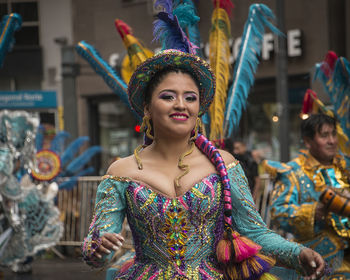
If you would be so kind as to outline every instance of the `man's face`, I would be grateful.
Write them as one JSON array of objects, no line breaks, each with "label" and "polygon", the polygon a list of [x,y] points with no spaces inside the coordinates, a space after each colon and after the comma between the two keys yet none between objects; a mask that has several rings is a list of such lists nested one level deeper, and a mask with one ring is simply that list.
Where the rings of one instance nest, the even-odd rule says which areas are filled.
[{"label": "man's face", "polygon": [[316,132],[316,133],[313,139],[305,138],[305,144],[312,156],[316,158],[320,163],[324,164],[328,164],[332,163],[333,159],[336,154],[338,149],[337,145],[338,143],[336,129],[333,125],[327,124],[323,124],[320,130]]},{"label": "man's face", "polygon": [[233,149],[233,153],[239,155],[243,155],[246,151],[246,147],[243,143],[239,142],[235,142],[234,145]]}]

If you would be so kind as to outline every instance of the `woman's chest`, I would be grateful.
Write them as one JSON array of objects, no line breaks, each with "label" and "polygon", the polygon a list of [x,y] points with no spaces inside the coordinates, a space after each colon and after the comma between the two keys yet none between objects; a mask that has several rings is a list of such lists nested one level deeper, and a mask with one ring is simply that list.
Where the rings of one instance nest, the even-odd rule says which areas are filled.
[{"label": "woman's chest", "polygon": [[130,214],[141,219],[163,219],[179,210],[184,216],[191,215],[209,216],[212,215],[219,210],[222,194],[222,189],[219,176],[215,174],[211,174],[192,186],[191,188],[181,195],[174,197],[170,197],[156,191],[149,186],[141,182],[130,182],[130,183],[126,190],[126,200]]},{"label": "woman's chest", "polygon": [[166,197],[171,197],[173,198],[181,196],[190,190],[195,186],[203,183],[203,180],[208,177],[215,174],[216,170],[213,167],[207,168],[204,165],[203,168],[192,166],[187,173],[185,169],[181,170],[178,168],[161,168],[158,166],[157,168],[153,168],[150,166],[142,170],[133,172],[129,177],[142,184],[146,186],[150,189],[155,192],[163,195]]}]

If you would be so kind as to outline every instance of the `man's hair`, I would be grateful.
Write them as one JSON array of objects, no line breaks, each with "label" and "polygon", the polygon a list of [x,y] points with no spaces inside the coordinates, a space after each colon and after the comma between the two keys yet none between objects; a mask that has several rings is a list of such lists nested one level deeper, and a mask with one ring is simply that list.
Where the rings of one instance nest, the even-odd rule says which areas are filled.
[{"label": "man's hair", "polygon": [[310,117],[302,121],[301,126],[301,137],[304,138],[306,137],[310,139],[313,139],[316,133],[316,132],[320,132],[321,129],[324,124],[332,125],[335,129],[336,125],[336,119],[327,115],[323,114],[312,114]]}]

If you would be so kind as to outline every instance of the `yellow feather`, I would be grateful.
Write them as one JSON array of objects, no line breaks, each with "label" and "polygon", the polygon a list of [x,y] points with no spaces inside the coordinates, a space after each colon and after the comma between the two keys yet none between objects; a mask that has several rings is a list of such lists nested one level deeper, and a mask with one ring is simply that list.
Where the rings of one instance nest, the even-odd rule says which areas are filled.
[{"label": "yellow feather", "polygon": [[212,17],[212,25],[209,40],[210,47],[209,54],[210,65],[216,77],[216,90],[214,99],[209,109],[211,121],[210,128],[210,140],[222,139],[223,133],[223,126],[225,107],[230,70],[229,58],[230,56],[229,39],[231,31],[230,21],[226,11],[221,8],[215,8]]},{"label": "yellow feather", "polygon": [[122,77],[126,83],[128,83],[130,79],[132,74],[135,70],[139,64],[140,64],[148,58],[152,57],[154,53],[150,50],[144,47],[133,35],[127,34],[129,35],[126,35],[123,41],[124,45],[126,48],[128,52],[128,56],[125,56],[125,57],[122,62],[122,66],[121,73]]},{"label": "yellow feather", "polygon": [[275,276],[269,273],[265,273],[258,279],[261,280],[277,280],[280,279]]}]

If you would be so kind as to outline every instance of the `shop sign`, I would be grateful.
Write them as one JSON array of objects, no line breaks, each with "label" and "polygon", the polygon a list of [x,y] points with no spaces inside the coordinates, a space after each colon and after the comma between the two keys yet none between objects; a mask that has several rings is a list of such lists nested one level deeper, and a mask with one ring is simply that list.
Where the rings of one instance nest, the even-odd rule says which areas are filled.
[{"label": "shop sign", "polygon": [[0,91],[0,109],[27,109],[48,108],[57,108],[57,104],[56,91],[28,90],[24,90],[20,91]]},{"label": "shop sign", "polygon": [[[291,29],[286,32],[287,48],[287,53],[288,57],[298,57],[302,56],[302,30],[298,29]],[[269,60],[273,57],[273,53],[277,46],[277,36],[272,33],[265,33],[263,36],[261,52],[261,56],[262,60]],[[229,40],[229,45],[231,49],[231,54],[229,59],[229,63],[232,64],[237,58],[240,47],[242,40],[241,36],[237,38]],[[121,67],[121,62],[123,58],[119,53],[112,53],[109,57],[109,64],[113,67]],[[204,52],[204,56],[208,61],[209,57],[209,42],[200,45]],[[154,49],[154,53],[160,52],[161,48]]]}]

